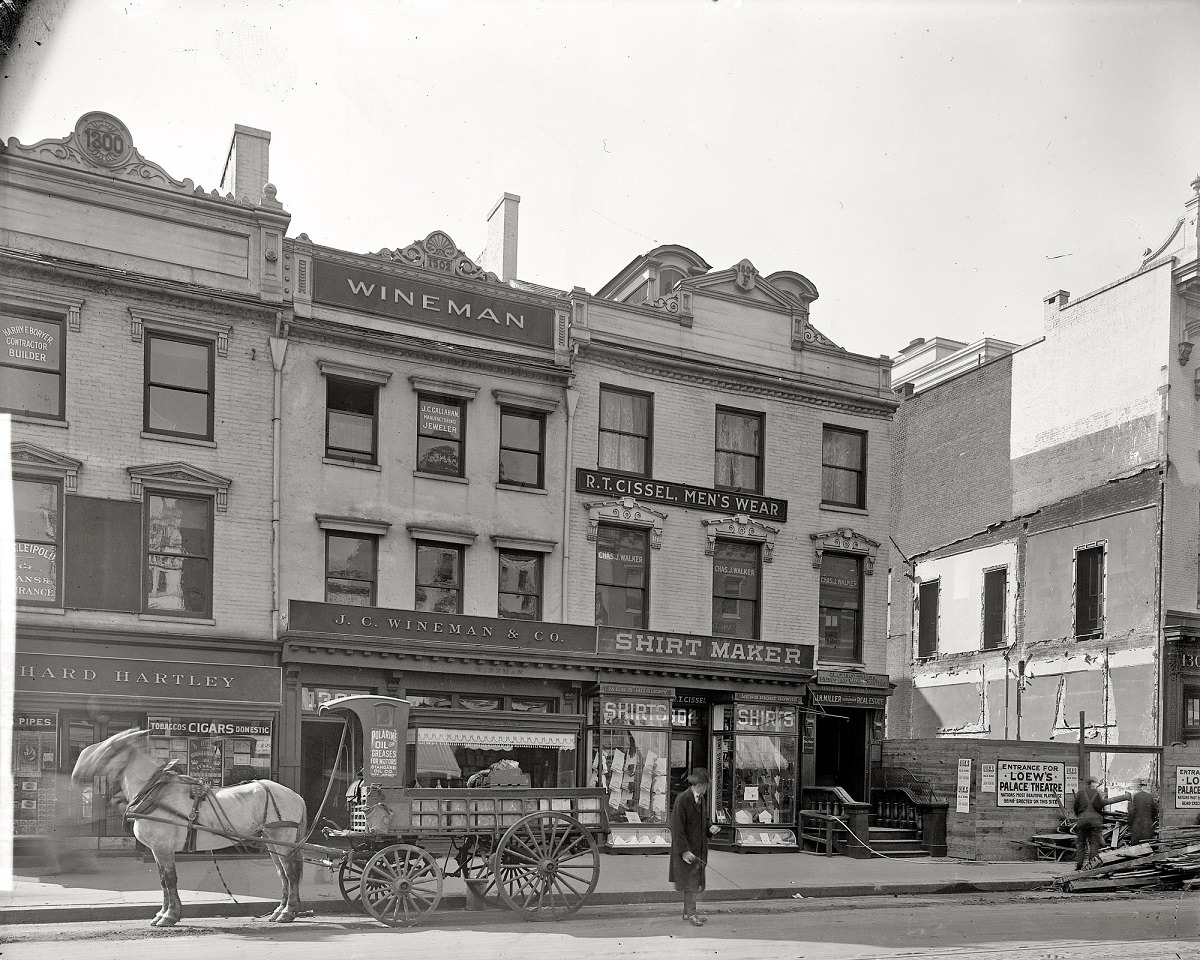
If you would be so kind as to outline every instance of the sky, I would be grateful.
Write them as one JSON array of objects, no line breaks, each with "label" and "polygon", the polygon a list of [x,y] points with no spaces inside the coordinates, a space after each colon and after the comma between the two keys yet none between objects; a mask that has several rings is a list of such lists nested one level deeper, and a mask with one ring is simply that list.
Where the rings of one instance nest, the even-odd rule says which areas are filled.
[{"label": "sky", "polygon": [[0,138],[29,143],[67,136],[83,113],[101,109],[125,122],[142,156],[209,189],[218,185],[235,123],[271,131],[270,177],[297,233],[329,247],[361,252],[404,246],[441,228],[473,259],[484,249],[487,214],[505,191],[521,196],[518,276],[538,284],[596,291],[633,258],[663,243],[684,244],[720,270],[747,258],[763,273],[797,270],[820,290],[811,322],[836,343],[859,354],[894,354],[916,337],[1029,341],[1042,333],[1042,297],[1055,289],[1082,295],[1137,270],[1145,247],[1158,248],[1181,215],[1199,170],[1200,2],[1181,0],[797,2],[793,0],[285,0],[32,0],[0,83]]}]

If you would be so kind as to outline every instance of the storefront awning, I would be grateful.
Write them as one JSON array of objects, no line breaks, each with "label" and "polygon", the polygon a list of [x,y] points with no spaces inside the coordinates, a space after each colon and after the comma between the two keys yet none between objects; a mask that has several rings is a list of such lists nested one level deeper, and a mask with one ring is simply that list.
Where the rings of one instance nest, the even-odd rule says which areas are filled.
[{"label": "storefront awning", "polygon": [[576,750],[576,736],[572,733],[565,733],[507,730],[489,730],[423,727],[416,731],[418,744],[435,743],[458,745],[480,749],[508,749],[514,747],[543,747],[561,750]]}]

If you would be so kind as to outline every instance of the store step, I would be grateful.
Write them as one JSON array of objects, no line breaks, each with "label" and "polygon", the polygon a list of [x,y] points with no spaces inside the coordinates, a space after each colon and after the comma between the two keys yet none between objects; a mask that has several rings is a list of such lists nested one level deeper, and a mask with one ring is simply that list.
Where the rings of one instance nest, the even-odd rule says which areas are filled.
[{"label": "store step", "polygon": [[869,844],[873,851],[888,857],[899,858],[914,858],[929,857],[929,852],[922,848],[920,836],[916,830],[901,828],[871,827],[869,833]]}]

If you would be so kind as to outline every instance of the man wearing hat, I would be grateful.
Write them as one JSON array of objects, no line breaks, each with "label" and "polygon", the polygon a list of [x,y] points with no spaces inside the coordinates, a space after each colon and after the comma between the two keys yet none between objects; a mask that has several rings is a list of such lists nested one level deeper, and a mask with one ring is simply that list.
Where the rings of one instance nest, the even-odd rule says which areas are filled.
[{"label": "man wearing hat", "polygon": [[719,828],[708,824],[707,812],[703,799],[708,790],[710,779],[706,768],[693,768],[688,777],[689,789],[679,794],[674,803],[670,821],[672,844],[669,868],[669,879],[683,895],[683,919],[695,926],[701,926],[706,920],[697,913],[697,895],[705,889],[705,870],[708,853],[708,837],[710,832],[716,832]]},{"label": "man wearing hat", "polygon": [[1075,870],[1083,870],[1085,862],[1091,862],[1098,854],[1102,840],[1103,824],[1103,810],[1107,801],[1096,786],[1097,781],[1094,776],[1087,776],[1082,786],[1077,789],[1074,799],[1073,810],[1077,820],[1075,827],[1076,845]]},{"label": "man wearing hat", "polygon": [[1139,843],[1153,839],[1156,831],[1156,824],[1159,814],[1159,805],[1157,799],[1147,790],[1148,782],[1145,778],[1140,778],[1134,782],[1136,789],[1130,798],[1127,812],[1128,822],[1128,839],[1130,843]]}]

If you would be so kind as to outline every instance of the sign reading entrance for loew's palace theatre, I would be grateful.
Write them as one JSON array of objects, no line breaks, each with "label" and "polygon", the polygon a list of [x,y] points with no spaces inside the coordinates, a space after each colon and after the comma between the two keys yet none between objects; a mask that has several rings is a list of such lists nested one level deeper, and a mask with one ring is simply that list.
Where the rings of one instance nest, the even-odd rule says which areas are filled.
[{"label": "sign reading entrance for loew's palace theatre", "polygon": [[788,502],[749,493],[696,487],[688,485],[581,468],[576,469],[576,492],[606,496],[631,497],[640,500],[674,505],[686,508],[709,510],[732,514],[744,514],[752,517],[780,522],[787,521]]},{"label": "sign reading entrance for loew's palace theatre", "polygon": [[405,277],[315,258],[313,264],[313,301],[510,342],[545,347],[553,347],[554,311],[548,307],[410,279]]}]

